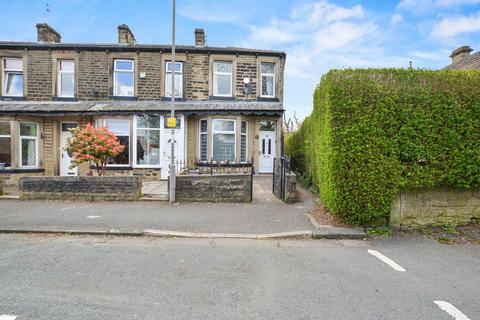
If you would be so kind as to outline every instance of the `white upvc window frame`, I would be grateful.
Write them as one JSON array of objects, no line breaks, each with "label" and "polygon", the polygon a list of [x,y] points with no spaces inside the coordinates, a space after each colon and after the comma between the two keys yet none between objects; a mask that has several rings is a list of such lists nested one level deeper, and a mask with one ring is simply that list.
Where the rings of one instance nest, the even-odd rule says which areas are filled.
[{"label": "white upvc window frame", "polygon": [[[248,134],[249,126],[248,121],[244,120],[241,120],[240,123],[240,161],[243,162],[248,162]],[[245,139],[245,159],[242,159],[242,149],[241,151],[242,145],[242,140],[241,140],[244,135]],[[245,133],[242,133],[242,124],[245,123],[246,127],[246,129]]]},{"label": "white upvc window frame", "polygon": [[[162,164],[162,130],[162,120],[163,116],[159,115],[159,128],[148,128],[138,127],[137,115],[133,115],[133,141],[134,139],[132,150],[133,167],[136,168],[160,168],[162,167],[161,162]],[[144,130],[150,130],[154,131],[158,130],[159,132],[159,164],[155,165],[137,164],[137,129]]]},{"label": "white upvc window frame", "polygon": [[[208,156],[209,151],[208,144],[208,129],[209,123],[208,119],[200,119],[199,122],[199,160],[202,161],[208,161]],[[202,159],[202,136],[206,136],[206,159]],[[201,127],[202,121],[205,121],[207,125],[206,130],[207,131],[202,131],[202,125]]]},{"label": "white upvc window frame", "polygon": [[[2,92],[1,92],[3,96],[12,97],[23,97],[24,95],[25,86],[24,69],[23,59],[19,57],[5,57],[1,59],[2,66],[1,64],[2,72],[2,89],[1,87]],[[21,74],[22,78],[22,93],[18,95],[12,94],[7,94],[7,73],[16,74]],[[21,61],[22,69],[10,69],[6,68],[6,60],[17,60]]]},{"label": "white upvc window frame", "polygon": [[[275,89],[276,85],[275,80],[276,82],[276,64],[272,62],[261,62],[260,65],[260,96],[264,98],[275,98],[276,94],[276,90]],[[272,79],[273,85],[273,94],[271,95],[267,95],[263,94],[263,78],[264,76],[273,78]],[[262,65],[265,65],[263,64],[268,64],[273,65],[273,73],[263,73],[262,70]]]},{"label": "white upvc window frame", "polygon": [[[168,67],[169,63],[171,66],[172,62],[173,61],[165,61],[165,97],[167,97],[171,98],[171,95],[168,94],[168,91],[171,90],[171,82],[169,87],[168,82],[172,80],[172,71],[168,71]],[[183,98],[184,76],[183,78],[184,65],[183,61],[175,61],[176,66],[178,63],[180,66],[180,71],[175,71],[175,78],[176,78],[181,75],[181,82],[180,95],[176,95],[175,98]],[[177,86],[175,86],[175,90],[178,90]]]},{"label": "white upvc window frame", "polygon": [[[213,96],[220,97],[232,97],[233,95],[233,71],[234,65],[232,61],[228,61],[218,60],[217,61],[213,61],[213,85],[212,92]],[[229,75],[230,77],[230,90],[229,94],[220,94],[217,92],[218,86],[218,82],[216,76],[218,75]],[[231,72],[225,72],[215,71],[215,65],[218,64],[223,64],[230,64],[231,66]]]},{"label": "white upvc window frame", "polygon": [[[135,60],[133,59],[114,59],[113,62],[114,66],[113,75],[113,95],[119,97],[134,97],[135,95]],[[120,73],[131,73],[133,78],[133,90],[131,95],[117,95],[117,74]],[[117,70],[117,62],[127,62],[131,63],[133,69],[129,70]]]},{"label": "white upvc window frame", "polygon": [[12,148],[12,131],[11,122],[7,120],[8,121],[0,120],[0,123],[7,123],[9,127],[9,135],[4,134],[0,134],[0,138],[9,138],[10,140],[10,166],[6,166],[5,168],[11,168],[12,166],[13,157]]},{"label": "white upvc window frame", "polygon": [[[40,130],[40,126],[39,124],[35,122],[34,122],[23,121],[19,122],[18,130],[19,138],[19,153],[18,151],[19,157],[19,167],[22,168],[38,168],[39,166],[39,157],[40,153],[39,150]],[[34,140],[35,142],[35,165],[23,165],[22,144],[23,140]],[[32,124],[36,126],[36,136],[25,136],[21,135],[21,125],[24,124]]]},{"label": "white upvc window frame", "polygon": [[[71,98],[75,97],[76,85],[75,76],[75,72],[76,64],[74,59],[59,59],[57,62],[57,95],[58,97]],[[72,95],[62,95],[62,75],[73,75],[73,91]],[[61,63],[66,61],[71,62],[73,62],[74,70],[72,71],[63,71],[61,68]]]},{"label": "white upvc window frame", "polygon": [[[101,125],[108,128],[110,132],[111,131],[108,127],[107,125],[107,121],[119,122],[123,122],[127,121],[129,125],[128,134],[129,135],[122,134],[118,136],[128,136],[129,140],[129,151],[128,164],[123,164],[109,163],[108,162],[107,167],[131,167],[132,165],[132,142],[132,119],[130,118],[107,118],[109,117],[101,119]],[[117,134],[113,134],[116,136],[117,138]]]},{"label": "white upvc window frame", "polygon": [[[236,119],[212,119],[211,123],[212,129],[211,128],[212,133],[211,154],[211,159],[212,163],[214,161],[222,163],[223,162],[230,161],[230,160],[218,160],[214,159],[214,155],[213,151],[214,147],[214,135],[217,134],[225,134],[234,135],[234,144],[233,148],[234,152],[233,160],[231,160],[232,161],[237,161],[236,154],[237,156],[237,149],[236,151],[237,141],[237,129],[236,127],[237,123]],[[216,131],[215,128],[215,121],[230,121],[234,123],[233,128],[235,129],[232,131]]]}]

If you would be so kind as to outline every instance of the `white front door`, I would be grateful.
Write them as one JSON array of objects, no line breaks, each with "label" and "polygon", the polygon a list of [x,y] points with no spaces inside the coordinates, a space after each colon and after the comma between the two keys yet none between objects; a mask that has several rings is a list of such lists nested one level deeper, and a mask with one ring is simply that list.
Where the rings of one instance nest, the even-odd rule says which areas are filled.
[{"label": "white front door", "polygon": [[60,176],[75,176],[79,173],[77,167],[73,168],[70,168],[72,159],[71,155],[66,150],[67,142],[71,135],[70,129],[77,127],[77,123],[73,122],[61,122],[60,127]]},{"label": "white front door", "polygon": [[[170,142],[171,134],[171,129],[167,127],[167,116],[163,116],[161,124],[162,128],[161,141],[162,139],[162,146],[161,175],[161,179],[168,179],[169,173],[169,167],[171,159],[171,146]],[[175,141],[174,147],[175,161],[183,164],[185,158],[184,155],[184,136],[185,120],[184,116],[177,116],[177,126],[174,131],[174,135]]]},{"label": "white front door", "polygon": [[259,173],[273,173],[273,163],[275,155],[276,145],[276,138],[275,131],[260,131],[259,138],[259,146],[260,150],[259,155]]}]

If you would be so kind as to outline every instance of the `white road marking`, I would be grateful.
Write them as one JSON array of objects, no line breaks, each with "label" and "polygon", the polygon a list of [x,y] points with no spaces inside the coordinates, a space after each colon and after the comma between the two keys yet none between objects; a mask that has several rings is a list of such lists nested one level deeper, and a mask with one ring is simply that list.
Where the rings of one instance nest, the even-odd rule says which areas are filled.
[{"label": "white road marking", "polygon": [[447,302],[443,301],[433,301],[438,307],[447,313],[455,319],[458,320],[470,320],[469,318],[458,309],[451,304]]},{"label": "white road marking", "polygon": [[391,267],[395,270],[401,272],[405,272],[406,270],[402,267],[396,263],[392,260],[385,256],[379,252],[374,250],[368,250],[368,253],[376,257],[380,260],[385,263]]},{"label": "white road marking", "polygon": [[99,218],[102,216],[91,215],[86,217],[89,219],[94,219]]},{"label": "white road marking", "polygon": [[[63,211],[70,210],[76,207],[71,206],[73,207],[65,207],[60,209],[60,211]],[[2,320],[1,318],[0,320]]]},{"label": "white road marking", "polygon": [[18,317],[17,316],[13,315],[0,315],[0,320],[14,320]]}]

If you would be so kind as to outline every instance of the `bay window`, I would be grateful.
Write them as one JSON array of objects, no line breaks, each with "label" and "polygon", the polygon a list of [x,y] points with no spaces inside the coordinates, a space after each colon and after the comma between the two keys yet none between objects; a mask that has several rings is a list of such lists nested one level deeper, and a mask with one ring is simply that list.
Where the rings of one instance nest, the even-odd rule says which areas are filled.
[{"label": "bay window", "polygon": [[134,96],[134,61],[130,60],[116,59],[114,62],[114,96]]},{"label": "bay window", "polygon": [[105,119],[105,124],[111,132],[115,134],[121,145],[125,146],[124,151],[115,157],[110,159],[109,162],[110,165],[122,165],[124,166],[129,165],[130,161],[129,160],[130,134],[130,121],[126,119]]},{"label": "bay window", "polygon": [[39,135],[38,124],[32,123],[20,122],[20,133],[19,137],[20,145],[20,167],[38,167],[38,147]]},{"label": "bay window", "polygon": [[241,145],[240,146],[240,161],[244,161],[243,162],[247,161],[247,129],[248,131],[247,122],[245,121],[241,121],[241,132],[240,141]]},{"label": "bay window", "polygon": [[[175,98],[182,98],[183,96],[183,63],[181,62],[175,62]],[[172,95],[172,62],[166,62],[166,68],[165,89],[166,97],[171,97]]]},{"label": "bay window", "polygon": [[206,120],[200,120],[200,142],[199,146],[200,152],[200,160],[203,161],[207,161],[208,157],[208,150],[207,146],[208,142],[207,130],[208,126],[208,121]]},{"label": "bay window", "polygon": [[145,115],[143,116],[136,116],[136,164],[140,166],[160,166],[160,115]]},{"label": "bay window", "polygon": [[4,168],[7,167],[11,167],[11,139],[10,122],[6,121],[2,121],[1,123],[0,121],[0,166]]},{"label": "bay window", "polygon": [[223,120],[213,119],[213,160],[218,161],[235,161],[235,120]]},{"label": "bay window", "polygon": [[273,63],[261,63],[261,96],[264,97],[274,98],[275,96],[275,64]]},{"label": "bay window", "polygon": [[213,71],[213,96],[219,96],[232,97],[232,62],[222,62],[218,61],[214,62]]},{"label": "bay window", "polygon": [[75,79],[74,81],[75,73],[75,64],[74,60],[59,60],[58,63],[57,91],[58,97],[74,97],[75,87]]},{"label": "bay window", "polygon": [[8,96],[23,96],[23,88],[24,84],[23,75],[23,60],[20,58],[4,58],[3,61],[3,95]]}]

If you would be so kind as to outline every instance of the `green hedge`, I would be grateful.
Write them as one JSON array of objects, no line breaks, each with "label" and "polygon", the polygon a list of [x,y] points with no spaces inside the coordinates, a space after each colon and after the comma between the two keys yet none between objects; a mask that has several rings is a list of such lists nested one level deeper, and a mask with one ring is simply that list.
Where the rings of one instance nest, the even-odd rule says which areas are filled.
[{"label": "green hedge", "polygon": [[480,186],[480,71],[443,71],[380,69],[349,70],[333,70],[324,75],[314,94],[314,111],[303,123],[300,129],[286,138],[286,149],[309,175],[319,188],[321,198],[326,207],[349,223],[362,224],[380,217],[388,217],[392,201],[400,188],[450,186],[467,188]]}]

